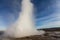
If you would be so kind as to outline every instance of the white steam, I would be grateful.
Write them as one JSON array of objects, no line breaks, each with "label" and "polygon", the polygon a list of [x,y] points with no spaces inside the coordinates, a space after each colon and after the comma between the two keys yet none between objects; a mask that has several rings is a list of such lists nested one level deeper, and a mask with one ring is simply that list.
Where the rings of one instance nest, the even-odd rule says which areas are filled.
[{"label": "white steam", "polygon": [[44,31],[38,31],[35,29],[35,25],[33,21],[34,17],[33,19],[33,4],[29,1],[31,0],[22,0],[22,9],[20,10],[22,10],[17,21],[13,24],[12,25],[9,29],[8,27],[8,31],[7,29],[6,33],[8,36],[17,38],[22,37],[34,35],[39,35],[44,34]]}]

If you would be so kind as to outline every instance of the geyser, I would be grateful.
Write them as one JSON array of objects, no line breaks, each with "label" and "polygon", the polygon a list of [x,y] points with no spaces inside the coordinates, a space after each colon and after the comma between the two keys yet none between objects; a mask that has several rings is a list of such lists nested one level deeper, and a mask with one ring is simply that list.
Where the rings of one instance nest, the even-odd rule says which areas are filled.
[{"label": "geyser", "polygon": [[6,37],[7,36],[18,38],[28,36],[35,35],[39,35],[44,34],[44,31],[37,31],[35,28],[34,20],[33,13],[33,4],[29,1],[31,0],[22,0],[22,6],[21,10],[22,10],[20,13],[18,20],[13,24],[10,26],[10,29],[9,27],[5,33]]}]

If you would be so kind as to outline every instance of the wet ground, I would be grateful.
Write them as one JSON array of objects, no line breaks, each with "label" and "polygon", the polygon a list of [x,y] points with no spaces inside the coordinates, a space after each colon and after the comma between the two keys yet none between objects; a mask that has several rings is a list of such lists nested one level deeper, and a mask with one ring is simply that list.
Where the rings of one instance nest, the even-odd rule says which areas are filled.
[{"label": "wet ground", "polygon": [[60,40],[60,37],[53,36],[41,35],[43,36],[39,35],[34,35],[36,36],[32,36],[20,38],[6,38],[0,39],[1,40]]},{"label": "wet ground", "polygon": [[[54,28],[55,31],[51,30],[53,29],[47,30],[45,30],[45,34],[43,35],[37,35],[31,36],[20,38],[12,38],[0,37],[0,40],[60,40],[60,27],[58,31],[58,29],[55,30]],[[57,30],[57,31],[56,32],[56,30]]]},{"label": "wet ground", "polygon": [[60,38],[53,37],[49,36],[41,36],[37,35],[39,36],[33,36],[22,38],[12,39],[15,40],[60,40]]}]

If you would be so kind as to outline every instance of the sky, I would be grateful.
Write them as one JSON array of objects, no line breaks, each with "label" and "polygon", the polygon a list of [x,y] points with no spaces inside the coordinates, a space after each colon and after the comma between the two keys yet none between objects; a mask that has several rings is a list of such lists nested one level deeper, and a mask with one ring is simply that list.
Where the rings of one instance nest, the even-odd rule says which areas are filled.
[{"label": "sky", "polygon": [[[35,18],[35,22],[36,28],[40,29],[41,28],[49,28],[56,27],[60,27],[60,10],[59,12],[60,8],[60,4],[59,6],[60,2],[59,0],[31,0],[31,4],[32,2],[34,6],[34,12],[33,13]],[[22,0],[0,0],[0,30],[2,30],[6,29],[9,25],[10,24],[14,22],[18,19],[19,13],[21,10],[21,4]]]}]

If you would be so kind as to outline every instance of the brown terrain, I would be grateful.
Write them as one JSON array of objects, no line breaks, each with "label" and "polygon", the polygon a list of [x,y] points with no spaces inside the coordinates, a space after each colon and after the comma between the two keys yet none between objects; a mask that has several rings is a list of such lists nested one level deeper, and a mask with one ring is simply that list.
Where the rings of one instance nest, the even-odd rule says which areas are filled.
[{"label": "brown terrain", "polygon": [[[37,29],[40,30],[44,30],[46,33],[43,35],[36,35],[27,37],[19,38],[8,38],[10,39],[6,38],[8,39],[4,38],[3,40],[60,40],[60,28],[50,28],[48,29]],[[0,40],[2,40],[1,38]]]}]

